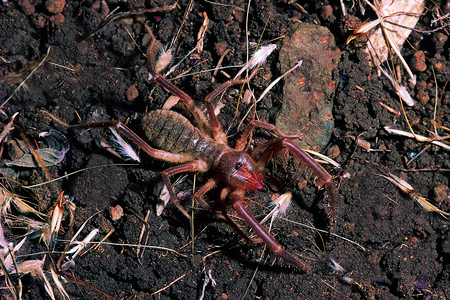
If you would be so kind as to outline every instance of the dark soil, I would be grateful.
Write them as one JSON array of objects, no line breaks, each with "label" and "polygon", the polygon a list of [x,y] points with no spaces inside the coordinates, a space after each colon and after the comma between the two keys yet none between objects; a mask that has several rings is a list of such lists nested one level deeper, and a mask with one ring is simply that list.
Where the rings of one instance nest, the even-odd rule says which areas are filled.
[{"label": "dark soil", "polygon": [[[181,1],[174,9],[125,16],[99,28],[107,13],[103,2],[97,1],[21,0],[0,3],[0,104],[13,95],[0,109],[4,125],[15,112],[20,112],[15,121],[32,144],[41,132],[56,129],[67,135],[71,147],[61,164],[47,168],[53,178],[84,170],[57,182],[58,188],[74,199],[73,227],[70,231],[70,217],[66,216],[57,239],[49,250],[38,238],[29,238],[16,255],[19,262],[28,259],[42,259],[46,253],[44,271],[58,297],[50,272],[50,265],[57,271],[57,262],[70,236],[93,214],[101,212],[89,220],[76,240],[82,240],[94,227],[100,230],[94,241],[99,241],[113,230],[104,244],[76,257],[74,265],[65,273],[58,271],[64,287],[72,299],[104,298],[108,295],[117,299],[199,299],[209,273],[215,282],[204,289],[204,299],[450,299],[450,230],[448,221],[436,214],[424,211],[417,203],[379,175],[387,170],[404,179],[440,209],[450,211],[449,185],[450,152],[435,145],[387,134],[385,126],[408,130],[404,114],[397,115],[386,110],[381,103],[401,112],[399,101],[389,81],[370,66],[358,40],[346,46],[349,23],[374,18],[369,8],[362,16],[360,1],[345,1],[349,15],[343,18],[338,1],[252,1],[246,30],[246,1],[233,1],[228,5],[196,0],[192,10],[184,17],[189,1]],[[303,258],[313,268],[309,274],[302,274],[282,261],[261,244],[247,244],[227,223],[201,209],[194,209],[193,235],[191,224],[173,205],[168,205],[161,216],[157,216],[155,207],[161,186],[160,172],[170,166],[141,153],[140,165],[124,162],[97,145],[100,141],[111,143],[108,130],[71,131],[52,119],[47,112],[72,125],[94,121],[115,119],[125,123],[139,135],[144,136],[140,121],[149,110],[161,109],[169,94],[149,80],[145,54],[149,39],[144,23],[150,26],[157,39],[167,46],[176,35],[175,64],[195,47],[198,32],[204,20],[203,11],[210,20],[201,54],[196,52],[181,62],[169,79],[203,106],[202,99],[228,78],[222,73],[201,72],[215,68],[224,49],[229,49],[222,66],[242,65],[246,60],[246,42],[271,41],[288,35],[294,23],[300,21],[329,27],[342,54],[341,61],[335,73],[336,90],[333,95],[335,128],[328,147],[322,151],[341,163],[341,170],[326,167],[336,181],[338,199],[336,223],[332,225],[325,212],[327,193],[317,188],[314,176],[307,176],[291,185],[276,184],[292,180],[282,163],[268,165],[267,190],[247,195],[253,211],[260,219],[271,196],[292,190],[294,199],[284,219],[277,219],[271,227],[276,239],[289,251]],[[400,67],[403,80],[417,104],[404,109],[417,135],[432,136],[437,90],[439,102],[438,121],[448,128],[450,121],[450,92],[446,86],[450,73],[448,30],[442,29],[430,35],[413,32],[402,52],[407,61],[423,51],[427,70],[418,72],[415,87],[408,83],[406,72]],[[43,185],[28,192],[19,186],[42,183],[48,179],[42,171],[15,168],[16,181],[4,176],[3,185],[28,198],[39,211],[48,212],[59,196],[53,185]],[[237,126],[251,105],[241,102],[235,117],[239,91],[237,87],[228,89],[224,96],[219,120],[228,131],[231,146],[242,129]],[[259,103],[256,111],[258,118],[273,123],[282,102],[281,82]],[[280,73],[276,50],[250,83],[259,95]],[[107,1],[110,10],[119,7],[118,13],[170,6],[174,1]],[[29,274],[21,277],[24,299],[49,298],[40,279]],[[184,197],[182,204],[190,211],[192,186],[204,184],[213,174],[190,175],[176,188]],[[416,27],[427,31],[441,4],[445,14],[448,10],[448,2],[434,1]],[[182,255],[160,249],[138,249],[126,245],[139,243],[142,227],[147,224],[142,244],[173,249]],[[16,245],[23,232],[3,224],[6,237]],[[371,148],[387,151],[368,152],[357,145],[358,138],[370,142]],[[217,208],[220,189],[207,194],[206,200]],[[118,204],[125,214],[115,222],[109,210]],[[329,267],[331,261],[338,262],[346,271],[336,271]],[[182,104],[176,104],[175,110],[191,118]],[[259,131],[255,136],[256,143],[270,136]],[[31,76],[27,77],[49,50],[49,55]],[[237,73],[238,67],[223,70],[231,76]],[[408,165],[410,158],[426,148],[424,152]],[[5,150],[2,158],[11,159],[12,153]],[[21,139],[16,130],[8,139]],[[313,230],[298,223],[334,233]],[[2,290],[2,298],[9,297],[8,290]],[[28,79],[19,90],[15,90],[24,79]],[[6,287],[4,276],[0,286]]]}]

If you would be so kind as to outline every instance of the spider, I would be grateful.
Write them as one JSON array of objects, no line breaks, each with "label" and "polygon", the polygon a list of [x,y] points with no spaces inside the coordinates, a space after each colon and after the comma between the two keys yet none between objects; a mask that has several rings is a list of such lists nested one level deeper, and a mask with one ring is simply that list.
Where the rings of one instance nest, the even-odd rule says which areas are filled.
[{"label": "spider", "polygon": [[[194,193],[194,200],[205,209],[215,215],[215,210],[202,198],[206,193],[220,184],[224,186],[220,195],[220,206],[224,217],[237,232],[250,242],[250,239],[234,221],[226,214],[226,207],[229,202],[234,210],[267,246],[283,260],[305,273],[311,270],[310,266],[283,248],[267,229],[259,223],[246,207],[245,194],[264,189],[263,174],[267,162],[278,153],[287,149],[319,178],[319,186],[325,186],[330,198],[330,211],[331,219],[335,219],[335,189],[332,176],[327,172],[292,140],[296,136],[284,134],[278,127],[264,121],[252,120],[247,126],[233,148],[229,146],[226,135],[214,112],[213,99],[232,85],[246,83],[252,78],[256,70],[246,79],[236,79],[227,81],[218,87],[204,99],[209,121],[206,116],[194,103],[192,98],[169,82],[156,71],[155,54],[159,42],[153,39],[147,51],[148,68],[153,81],[181,99],[194,118],[198,127],[194,127],[187,118],[176,112],[168,110],[157,110],[149,112],[141,121],[147,138],[153,147],[143,140],[120,121],[109,120],[71,126],[73,130],[97,127],[111,127],[116,129],[126,136],[151,157],[165,161],[178,164],[165,170],[161,174],[163,181],[169,192],[170,198],[174,205],[190,220],[190,215],[181,205],[170,182],[170,177],[176,174],[187,172],[201,172],[214,171],[215,175]],[[257,128],[261,128],[275,133],[277,137],[267,141],[256,147],[250,154],[245,150],[253,131]]]}]

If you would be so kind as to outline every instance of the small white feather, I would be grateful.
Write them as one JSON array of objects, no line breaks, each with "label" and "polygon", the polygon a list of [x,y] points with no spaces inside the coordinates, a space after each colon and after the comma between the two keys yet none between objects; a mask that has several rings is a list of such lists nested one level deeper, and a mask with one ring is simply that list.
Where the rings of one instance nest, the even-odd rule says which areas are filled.
[{"label": "small white feather", "polygon": [[123,140],[114,128],[110,128],[111,131],[115,137],[115,141],[117,145],[117,150],[119,154],[123,156],[125,160],[133,160],[139,162],[140,162],[140,159],[132,147],[127,143]]}]

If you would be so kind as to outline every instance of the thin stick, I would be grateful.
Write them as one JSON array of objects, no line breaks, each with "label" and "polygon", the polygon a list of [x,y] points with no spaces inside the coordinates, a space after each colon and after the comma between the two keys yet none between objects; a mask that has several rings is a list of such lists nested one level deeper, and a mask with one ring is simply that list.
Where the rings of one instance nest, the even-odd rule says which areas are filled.
[{"label": "thin stick", "polygon": [[113,22],[119,19],[125,18],[148,13],[163,12],[167,12],[172,10],[175,9],[178,4],[179,0],[175,0],[177,1],[172,5],[157,8],[149,9],[139,9],[135,11],[121,12],[118,13],[113,15],[109,15],[102,23],[99,27],[87,35],[84,39],[87,39],[91,37],[97,33],[104,27]]},{"label": "thin stick", "polygon": [[225,57],[229,52],[230,51],[229,48],[227,48],[222,55],[219,60],[217,64],[215,69],[214,70],[212,81],[214,84],[215,80],[215,76],[216,76]]},{"label": "thin stick", "polygon": [[319,229],[308,225],[293,221],[290,220],[285,218],[281,218],[284,220],[291,223],[305,227],[316,231],[328,234],[332,236],[336,237],[353,244],[360,248],[364,251],[366,251],[366,248],[356,242],[353,241],[344,237],[333,233],[328,231]]},{"label": "thin stick", "polygon": [[107,165],[102,165],[89,167],[84,169],[78,170],[68,174],[66,174],[57,178],[49,180],[48,181],[33,185],[26,186],[22,186],[22,188],[30,189],[38,187],[53,182],[63,179],[76,174],[82,172],[93,169],[105,167],[116,166],[137,166],[140,164],[105,164]]},{"label": "thin stick", "polygon": [[170,284],[163,288],[151,294],[151,296],[152,296],[161,292],[165,290],[178,281],[184,278],[187,274],[183,274],[183,275],[171,282]]}]

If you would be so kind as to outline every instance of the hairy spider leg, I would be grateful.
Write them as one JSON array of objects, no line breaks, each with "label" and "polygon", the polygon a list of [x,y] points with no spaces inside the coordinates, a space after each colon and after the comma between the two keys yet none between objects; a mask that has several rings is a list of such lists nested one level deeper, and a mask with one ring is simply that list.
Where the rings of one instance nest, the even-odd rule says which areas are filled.
[{"label": "hairy spider leg", "polygon": [[247,235],[241,228],[238,224],[231,219],[226,211],[227,204],[226,199],[230,191],[228,188],[223,188],[221,192],[220,197],[221,211],[223,216],[230,226],[232,226],[235,231],[243,238],[248,242],[251,243],[255,243],[255,241],[249,238]]},{"label": "hairy spider leg", "polygon": [[114,128],[123,134],[128,138],[140,148],[153,158],[160,159],[164,161],[176,163],[184,163],[192,161],[196,159],[196,154],[192,153],[180,153],[176,154],[154,148],[149,145],[124,124],[122,122],[114,120],[107,120],[105,121],[99,121],[87,123],[76,125],[70,125],[67,127],[71,130],[75,130],[95,128],[106,128],[110,127]]},{"label": "hairy spider leg", "polygon": [[150,45],[147,50],[147,54],[148,68],[154,82],[158,83],[162,87],[166,90],[179,97],[184,103],[188,109],[195,119],[199,129],[203,135],[207,136],[211,136],[210,127],[206,118],[202,111],[196,106],[192,98],[169,82],[158,73],[156,72],[155,61],[155,54],[159,46],[159,42],[153,37]]},{"label": "hairy spider leg", "polygon": [[[326,211],[333,223],[336,218],[336,198],[334,182],[332,176],[308,154],[302,149],[292,140],[290,138],[282,137],[276,139],[268,141],[264,144],[260,145],[253,150],[251,156],[256,160],[257,158],[257,165],[260,170],[264,170],[265,167],[269,159],[282,150],[287,149],[307,167],[319,178],[319,189],[324,185],[329,196],[329,209]],[[261,154],[259,153],[264,149],[265,149]]]},{"label": "hairy spider leg", "polygon": [[198,203],[205,209],[211,213],[211,215],[216,216],[216,211],[208,204],[203,200],[202,196],[217,185],[217,180],[214,178],[212,178],[202,186],[195,192],[194,197],[195,201]]},{"label": "hairy spider leg", "polygon": [[233,85],[240,84],[248,83],[251,79],[256,73],[257,69],[246,79],[235,79],[227,81],[222,84],[209,94],[205,99],[205,103],[209,117],[210,117],[212,133],[215,141],[221,144],[227,145],[228,143],[227,139],[226,134],[223,130],[222,127],[218,121],[217,117],[214,112],[214,107],[213,102],[214,98],[220,94]]},{"label": "hairy spider leg", "polygon": [[254,216],[249,213],[244,206],[245,201],[243,201],[244,195],[244,191],[236,190],[230,194],[230,198],[232,205],[234,209],[245,221],[272,251],[285,261],[294,266],[304,273],[310,272],[311,268],[308,264],[303,262],[298,258],[291,254],[283,248],[271,234],[256,220]]},{"label": "hairy spider leg", "polygon": [[[253,120],[249,122],[249,123],[242,134],[238,141],[236,142],[235,149],[239,151],[245,151],[249,144],[251,143],[252,133],[255,128],[261,128],[272,131],[276,132],[280,137],[291,138],[297,138],[300,136],[296,135],[287,135],[280,129],[274,125],[263,121],[255,120]],[[248,138],[250,138],[248,142],[247,141]],[[264,169],[263,169],[259,171],[264,171]]]},{"label": "hairy spider leg", "polygon": [[[178,198],[175,194],[173,187],[170,182],[170,176],[180,173],[187,172],[194,172],[198,171],[201,172],[205,172],[209,170],[207,163],[202,160],[195,160],[188,163],[181,165],[172,167],[166,170],[162,171],[162,177],[165,184],[169,192],[172,201],[177,208],[189,219],[191,218],[187,211],[182,207],[178,200]],[[196,200],[202,206],[209,210],[211,210],[210,206],[203,200],[197,196]]]}]

